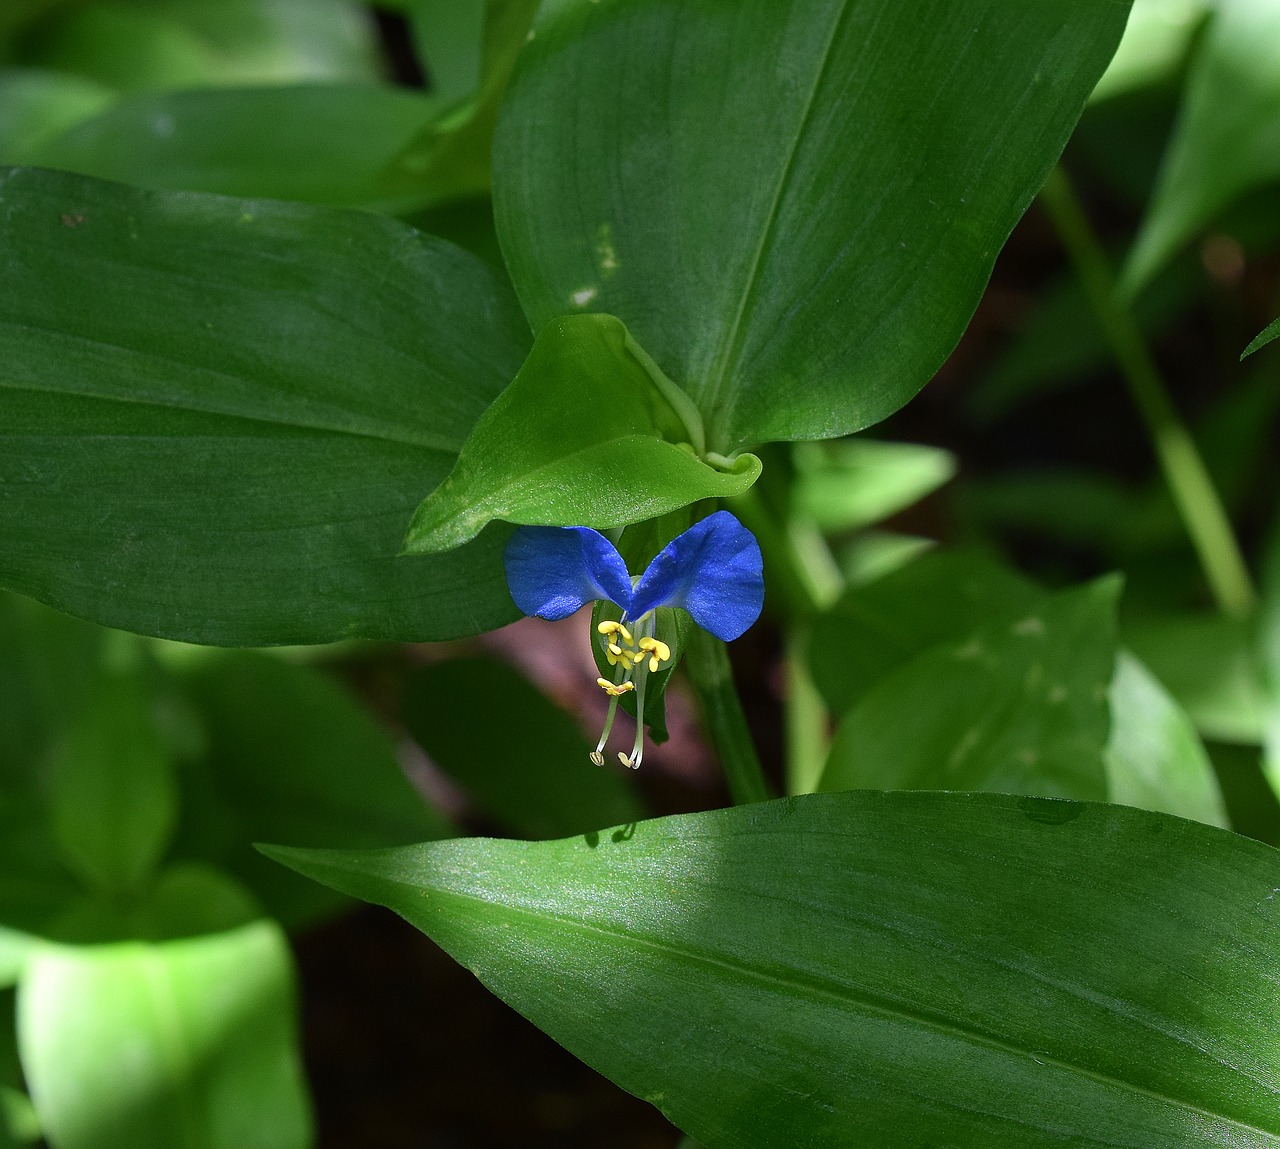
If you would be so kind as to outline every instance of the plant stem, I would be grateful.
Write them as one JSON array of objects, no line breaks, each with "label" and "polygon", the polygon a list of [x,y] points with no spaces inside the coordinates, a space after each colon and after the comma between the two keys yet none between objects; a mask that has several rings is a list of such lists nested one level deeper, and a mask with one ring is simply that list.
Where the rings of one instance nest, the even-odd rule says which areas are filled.
[{"label": "plant stem", "polygon": [[692,631],[686,654],[686,665],[700,703],[706,728],[723,766],[732,799],[738,805],[768,800],[770,796],[757,753],[733,679],[732,670],[725,643],[695,626]]},{"label": "plant stem", "polygon": [[1191,435],[1174,408],[1156,364],[1129,307],[1119,294],[1108,259],[1063,168],[1053,170],[1041,193],[1041,199],[1056,228],[1086,292],[1152,440],[1164,478],[1197,553],[1212,592],[1222,612],[1233,617],[1246,617],[1255,607],[1257,594],[1222,502]]}]

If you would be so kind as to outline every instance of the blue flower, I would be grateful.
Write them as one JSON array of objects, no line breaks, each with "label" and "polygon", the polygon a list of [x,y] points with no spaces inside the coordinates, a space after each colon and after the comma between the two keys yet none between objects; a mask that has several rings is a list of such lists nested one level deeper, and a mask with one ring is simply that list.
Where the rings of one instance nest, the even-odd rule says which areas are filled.
[{"label": "blue flower", "polygon": [[523,613],[553,620],[567,617],[591,601],[609,601],[622,610],[621,620],[601,622],[597,628],[606,661],[614,670],[614,678],[596,681],[612,697],[604,732],[591,758],[600,765],[621,694],[636,691],[638,733],[631,755],[618,754],[625,765],[638,768],[643,754],[643,706],[646,677],[671,661],[670,647],[656,636],[656,610],[666,607],[684,608],[698,625],[725,642],[737,638],[759,618],[764,596],[762,556],[754,536],[729,512],[718,511],[689,528],[664,547],[639,577],[633,579],[615,546],[597,531],[583,527],[520,527],[512,534],[505,551],[506,576],[514,602]]}]

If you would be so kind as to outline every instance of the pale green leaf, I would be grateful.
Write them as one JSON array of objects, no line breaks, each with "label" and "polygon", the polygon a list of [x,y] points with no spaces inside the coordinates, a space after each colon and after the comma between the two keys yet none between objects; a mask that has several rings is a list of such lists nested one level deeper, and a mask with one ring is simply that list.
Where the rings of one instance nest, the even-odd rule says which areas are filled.
[{"label": "pale green leaf", "polygon": [[608,315],[564,317],[545,327],[513,382],[479,418],[448,478],[418,507],[404,544],[406,554],[438,553],[466,543],[493,519],[529,525],[617,527],[657,517],[700,500],[740,494],[760,475],[760,460],[748,453],[720,467],[702,461],[701,425],[682,393],[663,377],[619,321]]},{"label": "pale green leaf", "polygon": [[1107,793],[1110,801],[1176,815],[1224,827],[1228,825],[1227,814],[1211,762],[1190,719],[1143,664],[1127,651],[1120,651],[1109,693],[1111,728],[1105,754],[1107,773]]},{"label": "pale green leaf", "polygon": [[278,926],[263,920],[232,931],[157,944],[133,943],[81,948],[43,947],[32,956],[19,994],[19,1030],[23,1066],[46,1137],[59,1149],[304,1149],[311,1144],[310,1112],[296,1040],[293,973],[287,941]]},{"label": "pale green leaf", "polygon": [[870,439],[852,439],[828,444],[797,444],[793,453],[797,472],[792,494],[793,506],[824,531],[854,530],[874,524],[905,509],[953,478],[957,464],[949,451],[920,444],[884,442]]}]

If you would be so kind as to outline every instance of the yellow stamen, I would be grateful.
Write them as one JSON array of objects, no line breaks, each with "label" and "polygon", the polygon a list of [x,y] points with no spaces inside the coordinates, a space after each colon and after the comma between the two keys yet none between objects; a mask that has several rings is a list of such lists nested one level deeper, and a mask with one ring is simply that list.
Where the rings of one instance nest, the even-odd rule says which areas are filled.
[{"label": "yellow stamen", "polygon": [[[657,672],[661,663],[670,660],[671,656],[670,648],[666,643],[651,637],[641,638],[639,643],[640,651],[650,653],[649,672]],[[635,659],[638,663],[643,657],[643,653]]]},{"label": "yellow stamen", "polygon": [[601,677],[596,680],[599,687],[612,697],[618,697],[626,693],[635,689],[634,683],[630,681],[626,681],[619,684],[613,683]]},{"label": "yellow stamen", "polygon": [[619,633],[627,644],[633,644],[633,638],[631,632],[619,621],[603,621],[598,624],[597,631],[603,636]]}]

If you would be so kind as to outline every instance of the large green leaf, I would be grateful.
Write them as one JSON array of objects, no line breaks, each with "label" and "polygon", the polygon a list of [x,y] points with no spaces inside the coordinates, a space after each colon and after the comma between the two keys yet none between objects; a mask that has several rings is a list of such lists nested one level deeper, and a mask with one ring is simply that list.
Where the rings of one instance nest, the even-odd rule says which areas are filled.
[{"label": "large green leaf", "polygon": [[625,823],[641,816],[640,801],[614,769],[597,767],[588,760],[588,745],[575,720],[509,666],[493,660],[455,659],[414,670],[406,677],[401,712],[403,722],[434,763],[462,785],[478,807],[518,833],[533,838],[548,838],[586,831],[607,823]]},{"label": "large green leaf", "polygon": [[287,941],[278,926],[263,920],[229,932],[152,945],[134,943],[82,948],[43,947],[32,955],[19,993],[19,1026],[23,1065],[47,1140],[58,1149],[304,1149],[311,1144],[309,1107],[296,1043],[293,974]]},{"label": "large green leaf", "polygon": [[396,209],[415,207],[425,199],[420,189],[400,187],[385,169],[417,133],[441,114],[444,105],[438,99],[386,85],[307,85],[280,87],[202,89],[132,95],[57,135],[2,156],[5,161],[60,168],[148,187]]},{"label": "large green leaf", "polygon": [[1003,241],[1041,185],[1120,38],[1128,11],[1127,0],[971,0],[951,4],[873,0],[752,0],[740,3],[556,0],[544,4],[515,72],[495,139],[495,207],[504,254],[535,330],[559,315],[590,309],[619,315],[666,373],[694,397],[707,419],[708,445],[723,454],[765,440],[831,437],[870,425],[902,405],[933,375],[968,323]]},{"label": "large green leaf", "polygon": [[1181,114],[1164,163],[1156,192],[1125,268],[1124,283],[1131,294],[1143,288],[1177,250],[1240,196],[1262,185],[1280,180],[1280,72],[1275,63],[1280,51],[1280,6],[1272,0],[1220,0],[1191,70]]},{"label": "large green leaf", "polygon": [[448,478],[426,498],[415,514],[405,542],[406,554],[443,552],[469,541],[493,519],[532,525],[619,527],[658,517],[701,500],[743,493],[760,474],[760,461],[749,453],[713,466],[704,461],[701,422],[685,396],[664,377],[617,319],[602,314],[560,318],[543,329],[514,381],[478,420]]},{"label": "large green leaf", "polygon": [[1050,597],[1017,619],[988,623],[960,641],[935,646],[878,681],[841,720],[819,787],[825,791],[857,788],[979,790],[1058,797],[1103,799],[1108,795],[1103,753],[1108,733],[1107,687],[1115,662],[1115,605],[1120,583],[1110,578]]},{"label": "large green leaf", "polygon": [[1280,1095],[1275,1072],[1275,950],[1280,941],[1280,857],[1267,846],[1206,826],[1128,808],[987,795],[864,792],[810,796],[641,823],[630,830],[549,843],[466,840],[372,853],[273,850],[279,860],[349,893],[389,906],[428,934],[496,992],[582,1059],[654,1105],[710,1149],[769,1146],[1014,1149],[1181,1149],[1280,1146]]},{"label": "large green leaf", "polygon": [[500,533],[446,558],[396,558],[414,506],[446,475],[473,422],[519,369],[529,338],[514,301],[494,271],[460,250],[373,215],[198,195],[148,192],[59,173],[16,169],[0,177],[0,240],[7,257],[0,289],[0,419],[5,445],[0,454],[0,581],[75,614],[136,631],[220,644],[315,642],[353,636],[431,639],[482,631],[514,617],[499,561]]}]

